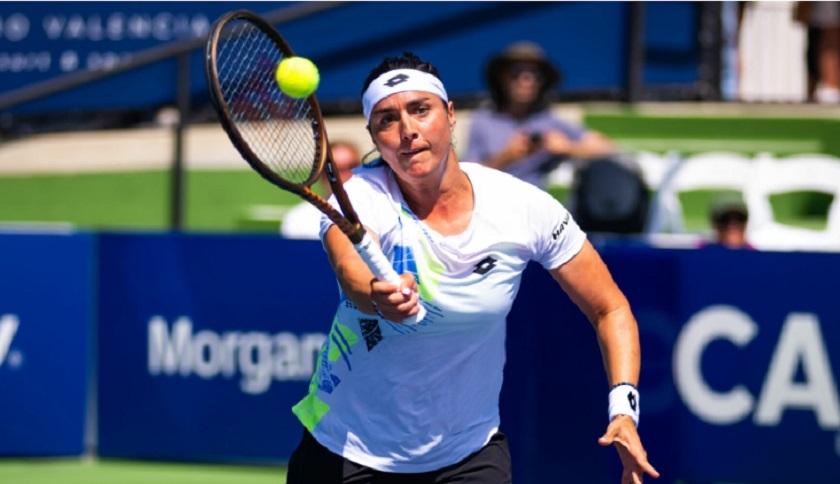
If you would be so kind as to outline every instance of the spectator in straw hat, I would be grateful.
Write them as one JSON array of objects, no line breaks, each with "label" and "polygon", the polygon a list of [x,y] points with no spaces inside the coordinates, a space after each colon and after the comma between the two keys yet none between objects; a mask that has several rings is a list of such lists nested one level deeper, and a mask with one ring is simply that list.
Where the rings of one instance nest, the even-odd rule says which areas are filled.
[{"label": "spectator in straw hat", "polygon": [[550,112],[549,105],[551,90],[561,81],[561,73],[546,57],[540,46],[530,42],[516,42],[492,58],[486,66],[485,75],[493,107],[477,110],[472,116],[468,144],[464,159],[504,171],[544,189],[544,176],[566,158],[590,159],[614,152],[613,144],[600,134],[559,119]]}]

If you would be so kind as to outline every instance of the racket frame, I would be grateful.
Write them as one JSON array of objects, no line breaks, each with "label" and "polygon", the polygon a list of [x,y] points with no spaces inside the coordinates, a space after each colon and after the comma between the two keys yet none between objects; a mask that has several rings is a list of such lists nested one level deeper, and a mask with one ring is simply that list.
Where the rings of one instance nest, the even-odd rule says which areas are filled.
[{"label": "racket frame", "polygon": [[[318,102],[314,94],[307,97],[313,117],[312,124],[313,134],[317,139],[313,169],[308,179],[299,184],[291,183],[277,175],[274,171],[264,164],[243,138],[233,121],[233,117],[224,98],[218,74],[217,59],[218,43],[225,25],[233,20],[243,20],[251,23],[266,35],[286,57],[295,56],[294,52],[286,41],[270,24],[254,13],[246,10],[240,10],[227,13],[218,19],[212,27],[205,50],[205,68],[212,102],[220,114],[219,121],[233,144],[248,164],[264,178],[280,188],[294,193],[311,203],[328,216],[350,240],[355,245],[361,243],[365,235],[365,231],[337,175],[330,151],[325,125]],[[341,213],[310,188],[324,173],[338,202]]]},{"label": "racket frame", "polygon": [[[285,56],[295,56],[294,52],[285,40],[269,23],[250,11],[238,10],[224,15],[214,23],[209,36],[205,52],[205,67],[212,101],[219,115],[220,122],[231,141],[248,164],[264,178],[282,189],[295,193],[318,208],[348,237],[357,252],[377,278],[401,286],[401,278],[395,271],[377,243],[364,229],[337,174],[329,148],[325,124],[314,92],[306,98],[314,118],[312,122],[313,134],[317,139],[313,169],[308,179],[300,184],[291,183],[283,179],[261,161],[241,135],[234,122],[223,95],[216,62],[219,41],[224,25],[233,20],[240,19],[251,23],[269,37]],[[340,212],[309,188],[324,172],[339,205]],[[420,323],[428,313],[422,303],[418,313],[401,321],[410,325]]]}]

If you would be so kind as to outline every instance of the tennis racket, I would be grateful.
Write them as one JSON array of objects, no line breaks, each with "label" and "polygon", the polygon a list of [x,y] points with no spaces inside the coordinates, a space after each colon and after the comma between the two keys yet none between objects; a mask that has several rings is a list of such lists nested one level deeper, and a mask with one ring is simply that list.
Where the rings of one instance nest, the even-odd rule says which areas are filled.
[{"label": "tennis racket", "polygon": [[[295,55],[289,45],[273,27],[257,15],[246,11],[236,11],[224,15],[214,24],[207,42],[205,64],[210,94],[222,126],[233,144],[248,164],[264,178],[282,189],[296,194],[322,211],[345,234],[376,277],[399,286],[402,282],[379,246],[364,229],[338,177],[329,152],[325,126],[315,94],[302,99],[291,98],[281,92],[275,81],[275,69],[283,59]],[[325,172],[340,208],[340,212],[312,190],[311,186]],[[425,317],[425,309],[421,306],[420,313],[403,321],[413,325]]]}]

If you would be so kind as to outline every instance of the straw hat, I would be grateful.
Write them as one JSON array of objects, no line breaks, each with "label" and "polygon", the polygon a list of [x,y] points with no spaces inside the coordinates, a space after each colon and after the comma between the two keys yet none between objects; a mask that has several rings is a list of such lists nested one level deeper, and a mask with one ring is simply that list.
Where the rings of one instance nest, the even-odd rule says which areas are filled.
[{"label": "straw hat", "polygon": [[536,66],[543,78],[538,101],[535,106],[543,106],[547,101],[549,91],[559,83],[562,77],[561,73],[549,60],[540,46],[530,41],[521,41],[511,44],[502,51],[491,58],[485,66],[485,80],[487,84],[492,98],[497,106],[501,107],[507,102],[506,85],[504,74],[513,65],[517,63],[530,63]]},{"label": "straw hat", "polygon": [[537,66],[543,77],[545,86],[551,88],[561,80],[561,72],[549,61],[541,47],[535,43],[528,41],[522,41],[511,44],[502,51],[491,58],[487,64],[485,74],[488,84],[491,84],[499,78],[501,74],[507,70],[512,64],[519,63],[531,63]]}]

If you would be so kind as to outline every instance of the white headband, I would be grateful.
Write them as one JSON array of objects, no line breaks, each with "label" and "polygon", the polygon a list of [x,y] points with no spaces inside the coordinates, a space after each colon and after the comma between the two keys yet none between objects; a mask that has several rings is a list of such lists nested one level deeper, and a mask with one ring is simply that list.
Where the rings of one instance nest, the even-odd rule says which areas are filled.
[{"label": "white headband", "polygon": [[432,93],[440,97],[444,102],[448,102],[448,96],[442,83],[437,77],[425,72],[413,69],[395,69],[382,74],[372,81],[362,97],[364,119],[369,122],[373,107],[381,100],[395,93],[409,91],[419,91]]}]

